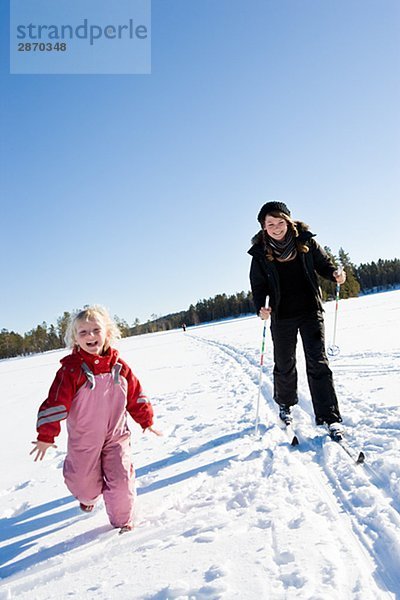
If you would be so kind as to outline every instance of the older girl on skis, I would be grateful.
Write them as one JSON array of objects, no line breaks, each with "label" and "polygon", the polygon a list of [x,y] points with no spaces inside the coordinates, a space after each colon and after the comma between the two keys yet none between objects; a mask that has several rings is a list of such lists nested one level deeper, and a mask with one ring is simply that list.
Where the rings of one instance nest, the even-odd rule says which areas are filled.
[{"label": "older girl on skis", "polygon": [[[338,284],[345,283],[346,273],[336,268],[324,250],[315,240],[307,225],[299,221],[294,221],[286,204],[274,200],[263,205],[258,215],[261,231],[252,239],[253,244],[249,252],[252,257],[250,276],[253,298],[257,314],[264,320],[271,318],[271,331],[274,348],[274,400],[278,404],[280,418],[287,423],[291,420],[291,408],[298,403],[297,388],[296,351],[298,332],[302,338],[309,387],[317,425],[327,424],[332,436],[341,435],[341,416],[325,349],[324,325],[322,301],[318,283],[317,274]],[[265,305],[268,296],[270,305]]]}]

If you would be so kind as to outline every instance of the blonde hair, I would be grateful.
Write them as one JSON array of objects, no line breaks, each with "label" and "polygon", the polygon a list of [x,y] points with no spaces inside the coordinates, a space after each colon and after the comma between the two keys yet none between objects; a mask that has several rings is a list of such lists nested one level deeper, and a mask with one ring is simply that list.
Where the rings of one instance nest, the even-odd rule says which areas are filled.
[{"label": "blonde hair", "polygon": [[[278,211],[270,211],[266,217],[270,215],[276,218],[281,218],[287,222],[288,230],[292,231],[295,239],[296,248],[298,252],[302,253],[306,253],[309,251],[309,247],[298,240],[299,233],[298,232],[297,222],[293,220],[286,214],[282,212]],[[268,242],[268,235],[263,227],[263,236],[265,252],[267,260],[271,261],[275,260],[272,249]]]},{"label": "blonde hair", "polygon": [[107,350],[114,341],[121,338],[121,333],[117,325],[110,315],[106,308],[102,305],[94,304],[76,312],[72,315],[68,324],[65,335],[65,341],[68,347],[72,349],[77,346],[76,335],[77,325],[79,321],[87,321],[96,319],[104,324],[106,331],[106,339],[104,349]]}]

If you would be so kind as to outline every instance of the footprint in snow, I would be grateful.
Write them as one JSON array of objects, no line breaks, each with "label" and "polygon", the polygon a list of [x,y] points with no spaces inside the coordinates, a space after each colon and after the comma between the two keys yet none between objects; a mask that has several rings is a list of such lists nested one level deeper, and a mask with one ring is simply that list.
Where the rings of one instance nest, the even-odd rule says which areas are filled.
[{"label": "footprint in snow", "polygon": [[250,505],[250,501],[247,495],[241,492],[238,492],[226,505],[227,510],[234,510],[246,508]]},{"label": "footprint in snow", "polygon": [[281,574],[281,580],[286,588],[293,587],[299,589],[303,587],[307,583],[307,579],[298,572],[291,573]]},{"label": "footprint in snow", "polygon": [[216,538],[216,536],[215,532],[211,532],[207,534],[203,534],[195,538],[194,541],[197,543],[209,543],[213,542]]},{"label": "footprint in snow", "polygon": [[26,481],[16,485],[16,486],[9,491],[18,491],[23,489],[27,487],[33,483],[33,480],[29,480],[27,481]]},{"label": "footprint in snow", "polygon": [[295,559],[294,554],[288,551],[284,551],[276,555],[275,562],[280,565],[285,565],[295,561]]},{"label": "footprint in snow", "polygon": [[291,529],[296,529],[301,527],[304,522],[304,516],[302,515],[298,517],[294,519],[293,519],[288,523],[288,527]]},{"label": "footprint in snow", "polygon": [[216,534],[214,530],[206,529],[199,527],[195,527],[183,533],[183,537],[193,537],[196,543],[209,543],[214,541],[216,537]]},{"label": "footprint in snow", "polygon": [[12,512],[11,517],[16,517],[22,514],[28,510],[31,506],[29,503],[30,502],[24,502],[15,509]]},{"label": "footprint in snow", "polygon": [[219,582],[211,585],[209,584],[203,586],[198,589],[188,589],[186,585],[182,582],[176,582],[174,586],[169,586],[160,590],[156,594],[147,595],[144,600],[186,600],[190,599],[203,600],[222,600],[223,596],[222,594],[227,590],[225,583]]},{"label": "footprint in snow", "polygon": [[207,583],[211,582],[227,575],[227,571],[222,567],[217,565],[212,565],[204,574],[204,578]]},{"label": "footprint in snow", "polygon": [[261,529],[267,529],[271,528],[272,523],[271,520],[267,519],[268,520],[263,519],[259,519],[256,524],[255,526]]},{"label": "footprint in snow", "polygon": [[261,449],[259,450],[255,450],[253,451],[248,455],[242,459],[243,463],[245,461],[250,461],[261,457],[263,453],[263,450]]}]

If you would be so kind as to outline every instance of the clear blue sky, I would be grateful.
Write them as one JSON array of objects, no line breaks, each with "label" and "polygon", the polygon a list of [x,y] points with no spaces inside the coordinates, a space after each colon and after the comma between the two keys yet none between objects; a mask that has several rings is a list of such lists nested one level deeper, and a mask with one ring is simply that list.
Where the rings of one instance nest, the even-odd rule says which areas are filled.
[{"label": "clear blue sky", "polygon": [[250,238],[258,230],[256,215],[262,203],[275,198],[288,203],[294,217],[308,222],[319,242],[336,252],[342,245],[355,263],[399,257],[400,103],[399,43],[400,3],[394,0],[152,0],[152,75],[8,75],[8,8],[1,2],[1,265],[0,326],[23,333],[42,322],[55,323],[59,314],[97,301],[128,322],[181,310],[202,298],[249,289],[248,279]]}]

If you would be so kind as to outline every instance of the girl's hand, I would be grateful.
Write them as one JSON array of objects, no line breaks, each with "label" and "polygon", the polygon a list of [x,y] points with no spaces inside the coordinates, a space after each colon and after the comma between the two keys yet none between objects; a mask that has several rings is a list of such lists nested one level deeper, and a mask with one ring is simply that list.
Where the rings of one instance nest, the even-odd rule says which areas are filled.
[{"label": "girl's hand", "polygon": [[156,435],[159,436],[163,436],[163,433],[160,431],[155,429],[151,426],[144,429],[143,428],[143,433],[147,432],[145,431],[150,431]]},{"label": "girl's hand", "polygon": [[270,307],[266,308],[267,307],[263,307],[260,309],[259,316],[262,320],[268,320],[270,316],[271,312],[271,308]]},{"label": "girl's hand", "polygon": [[37,440],[31,443],[35,445],[35,446],[31,452],[30,451],[30,455],[34,454],[36,451],[36,455],[34,459],[36,463],[37,460],[43,460],[44,457],[47,451],[50,447],[54,447],[54,448],[58,447],[56,445],[52,443],[48,443]]},{"label": "girl's hand", "polygon": [[333,275],[336,281],[336,283],[340,284],[340,285],[345,283],[346,279],[346,272],[342,269],[334,271]]}]

